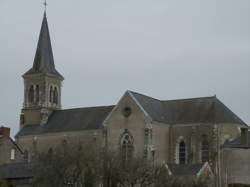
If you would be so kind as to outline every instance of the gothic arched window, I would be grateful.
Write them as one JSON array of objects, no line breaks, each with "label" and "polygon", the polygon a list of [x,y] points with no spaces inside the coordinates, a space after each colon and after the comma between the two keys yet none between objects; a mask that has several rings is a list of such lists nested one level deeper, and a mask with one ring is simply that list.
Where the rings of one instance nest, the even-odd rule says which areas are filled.
[{"label": "gothic arched window", "polygon": [[122,159],[124,160],[128,160],[132,158],[133,156],[134,147],[133,144],[133,140],[132,136],[127,133],[125,133],[121,139],[121,149]]},{"label": "gothic arched window", "polygon": [[49,102],[52,103],[53,99],[52,101],[53,94],[53,90],[52,86],[50,86],[49,97]]},{"label": "gothic arched window", "polygon": [[207,136],[203,135],[205,136],[202,136],[201,149],[201,159],[202,163],[209,161],[209,143],[207,139]]},{"label": "gothic arched window", "polygon": [[36,85],[36,103],[38,103],[40,99],[40,94],[39,85]]},{"label": "gothic arched window", "polygon": [[186,146],[184,141],[181,141],[179,144],[179,164],[185,164],[186,162]]},{"label": "gothic arched window", "polygon": [[33,103],[34,101],[34,89],[32,85],[29,89],[28,95],[28,99],[30,103]]},{"label": "gothic arched window", "polygon": [[53,93],[53,103],[57,104],[58,102],[58,92],[56,86]]}]

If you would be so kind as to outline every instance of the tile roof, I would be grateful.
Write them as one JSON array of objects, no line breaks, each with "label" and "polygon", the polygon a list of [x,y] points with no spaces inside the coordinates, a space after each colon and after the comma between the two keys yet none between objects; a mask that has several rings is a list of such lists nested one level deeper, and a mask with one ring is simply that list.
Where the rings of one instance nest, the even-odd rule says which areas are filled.
[{"label": "tile roof", "polygon": [[224,145],[222,146],[225,148],[239,148],[246,149],[250,149],[250,131],[248,131],[248,137],[247,135],[248,140],[247,144],[243,144],[241,140],[241,136],[231,141],[225,141]]}]

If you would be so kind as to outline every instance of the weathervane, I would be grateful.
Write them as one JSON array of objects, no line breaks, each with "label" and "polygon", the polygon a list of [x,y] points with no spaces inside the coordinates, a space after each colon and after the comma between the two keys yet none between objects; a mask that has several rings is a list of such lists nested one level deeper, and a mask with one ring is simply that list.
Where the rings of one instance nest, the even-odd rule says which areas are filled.
[{"label": "weathervane", "polygon": [[44,3],[43,3],[45,11],[46,11],[46,9],[47,5],[48,5],[46,0],[44,0]]}]

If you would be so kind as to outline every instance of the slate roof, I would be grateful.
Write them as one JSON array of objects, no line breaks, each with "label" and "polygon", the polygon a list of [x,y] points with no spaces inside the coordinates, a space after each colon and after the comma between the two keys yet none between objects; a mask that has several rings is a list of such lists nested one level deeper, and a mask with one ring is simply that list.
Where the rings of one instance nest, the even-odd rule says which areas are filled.
[{"label": "slate roof", "polygon": [[0,179],[18,179],[29,178],[33,177],[33,172],[34,164],[28,163],[12,163],[14,164],[10,164],[0,165]]},{"label": "slate roof", "polygon": [[198,174],[198,173],[202,168],[204,164],[189,164],[185,165],[171,164],[167,164],[168,167],[171,172],[174,176],[193,176]]},{"label": "slate roof", "polygon": [[103,106],[99,107],[95,107],[81,108],[72,109],[60,110],[56,111],[49,117],[48,122],[47,124],[40,126],[42,125],[27,125],[20,130],[16,136],[34,135],[38,134],[47,133],[66,132],[71,131],[90,130],[94,129],[98,129],[102,128],[102,123],[113,108],[115,106]]},{"label": "slate roof", "polygon": [[22,76],[24,77],[30,75],[40,74],[54,76],[60,79],[64,79],[62,75],[56,70],[54,62],[53,54],[50,37],[48,25],[46,16],[46,12],[44,12],[44,15],[41,28],[40,33],[39,39],[35,56],[33,64],[33,67]]},{"label": "slate roof", "polygon": [[[137,102],[150,117],[155,121],[170,124],[211,123],[234,123],[243,125],[247,126],[241,119],[223,104],[220,100],[215,97],[208,97],[188,99],[172,100],[165,100],[161,101],[138,93],[129,91]],[[103,122],[115,106],[102,106],[100,107],[96,107],[82,108],[62,110],[55,111],[50,117],[47,124],[42,126],[38,125],[27,125],[20,130],[16,136],[34,135],[38,134],[84,130],[98,129],[102,127]]]},{"label": "slate roof", "polygon": [[242,120],[221,102],[218,98],[214,97],[206,97],[186,99],[174,100],[160,100],[156,99],[134,92],[130,91],[130,92],[143,108],[154,121],[156,121],[171,124],[177,124],[182,123],[180,124],[197,123],[234,123],[241,124],[247,126]]},{"label": "slate roof", "polygon": [[248,130],[248,144],[242,144],[241,140],[241,136],[231,141],[226,141],[223,146],[225,148],[239,148],[246,149],[250,149],[250,133]]}]

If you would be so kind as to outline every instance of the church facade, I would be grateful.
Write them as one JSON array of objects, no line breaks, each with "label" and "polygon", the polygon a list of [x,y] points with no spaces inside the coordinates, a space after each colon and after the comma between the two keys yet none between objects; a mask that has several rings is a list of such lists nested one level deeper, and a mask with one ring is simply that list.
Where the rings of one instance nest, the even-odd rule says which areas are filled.
[{"label": "church facade", "polygon": [[[37,49],[32,68],[23,75],[24,83],[24,101],[20,116],[20,129],[16,136],[16,142],[21,148],[26,161],[31,161],[37,154],[50,151],[66,143],[77,142],[77,143],[86,142],[107,147],[121,152],[124,159],[128,159],[134,156],[140,156],[149,159],[157,163],[167,164],[172,167],[176,166],[181,167],[207,163],[212,170],[215,176],[217,186],[226,186],[229,184],[250,184],[250,138],[247,124],[245,123],[216,97],[206,97],[176,100],[160,100],[131,91],[126,91],[116,105],[83,108],[67,109],[61,109],[61,87],[64,77],[56,70],[54,62],[46,13],[43,18]],[[232,162],[236,164],[231,165]]]}]

